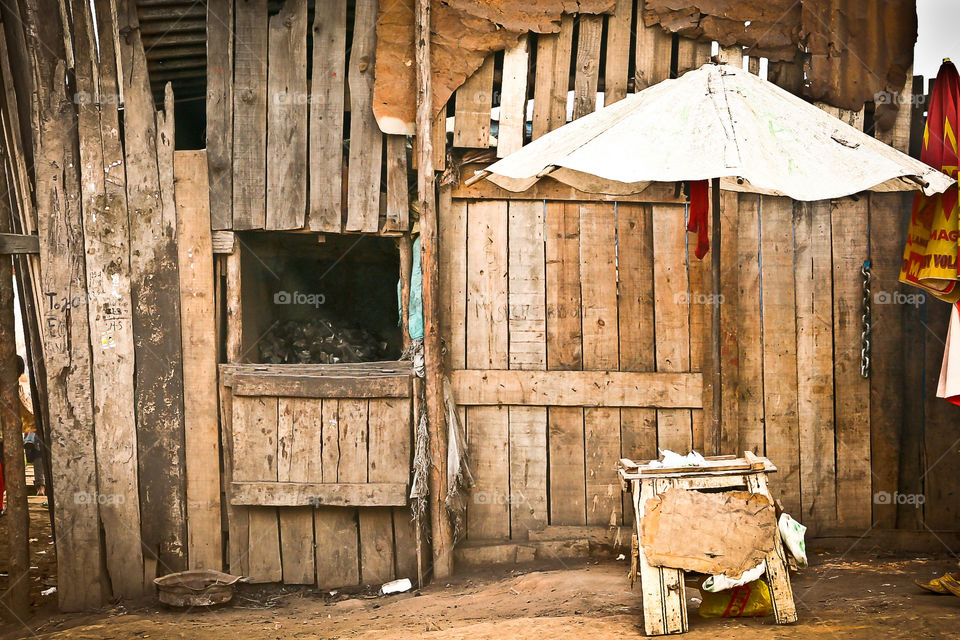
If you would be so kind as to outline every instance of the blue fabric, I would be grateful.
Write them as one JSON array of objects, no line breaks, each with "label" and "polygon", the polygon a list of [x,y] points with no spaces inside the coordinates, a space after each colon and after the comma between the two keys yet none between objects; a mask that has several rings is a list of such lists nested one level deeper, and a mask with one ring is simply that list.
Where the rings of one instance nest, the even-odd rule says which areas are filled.
[{"label": "blue fabric", "polygon": [[[424,325],[422,307],[422,270],[420,254],[420,240],[419,235],[414,241],[412,249],[412,265],[409,313],[408,317],[410,338],[415,340],[424,338]],[[402,314],[401,284],[398,280],[398,303]]]}]

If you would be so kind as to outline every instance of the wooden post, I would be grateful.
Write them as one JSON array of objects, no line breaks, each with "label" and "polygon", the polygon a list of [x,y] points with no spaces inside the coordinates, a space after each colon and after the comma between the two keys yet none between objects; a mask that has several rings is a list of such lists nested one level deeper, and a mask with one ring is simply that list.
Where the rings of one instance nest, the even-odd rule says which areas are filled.
[{"label": "wooden post", "polygon": [[430,53],[430,0],[416,0],[416,35],[415,39],[417,72],[418,197],[420,210],[421,254],[423,277],[422,292],[424,323],[425,390],[426,408],[430,434],[430,451],[431,461],[429,479],[431,520],[433,535],[433,570],[435,578],[445,578],[451,575],[453,566],[453,539],[451,525],[445,507],[447,488],[446,468],[447,448],[442,388],[442,355],[439,331],[439,287],[437,218],[433,156],[432,126],[433,122]]},{"label": "wooden post", "polygon": [[708,452],[714,455],[737,452],[720,452],[722,432],[721,343],[721,310],[723,302],[721,290],[721,215],[720,178],[713,178],[711,186],[712,216],[712,245],[711,250],[712,290],[711,345],[712,389],[713,395],[712,399],[711,432],[706,441]]},{"label": "wooden post", "polygon": [[412,269],[412,238],[410,234],[406,233],[398,239],[400,270],[400,322],[402,333],[403,348],[406,349],[410,344],[409,319],[409,312]]},{"label": "wooden post", "polygon": [[[7,543],[9,551],[7,591],[2,594],[2,601],[14,616],[22,618],[28,614],[30,581],[29,576],[29,552],[28,533],[29,519],[25,478],[25,466],[20,412],[19,383],[15,363],[16,351],[13,278],[11,255],[0,255],[0,414],[4,444],[3,453],[3,472],[6,483],[6,517]],[[10,233],[12,218],[8,198],[2,197],[0,201],[0,233]],[[3,169],[5,155],[0,149],[0,193],[7,193],[6,173]]]}]

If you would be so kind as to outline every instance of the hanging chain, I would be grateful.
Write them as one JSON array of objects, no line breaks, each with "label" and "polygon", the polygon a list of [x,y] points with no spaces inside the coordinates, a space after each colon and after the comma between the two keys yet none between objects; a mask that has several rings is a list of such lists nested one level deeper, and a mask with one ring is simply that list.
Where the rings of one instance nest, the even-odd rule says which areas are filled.
[{"label": "hanging chain", "polygon": [[868,260],[863,263],[861,270],[863,281],[863,305],[862,322],[861,345],[861,376],[868,379],[870,375],[871,326],[871,268],[870,261]]}]

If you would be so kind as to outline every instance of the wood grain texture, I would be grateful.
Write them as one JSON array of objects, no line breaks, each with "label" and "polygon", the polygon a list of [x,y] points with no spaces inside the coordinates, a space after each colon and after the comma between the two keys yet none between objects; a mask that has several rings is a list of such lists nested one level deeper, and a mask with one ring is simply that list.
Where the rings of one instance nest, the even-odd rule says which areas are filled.
[{"label": "wood grain texture", "polygon": [[[279,482],[319,482],[322,478],[319,454],[322,449],[321,431],[322,421],[322,401],[317,399],[279,398],[278,403],[277,451],[278,466],[277,475]],[[314,526],[314,516],[311,508],[305,506],[300,508],[282,509],[278,511],[280,526],[280,542],[283,580],[284,584],[311,584],[315,583]]]},{"label": "wood grain texture", "polygon": [[339,233],[342,227],[342,197],[343,131],[345,92],[345,69],[347,0],[330,0],[324,4],[324,11],[315,11],[312,29],[312,62],[311,95],[309,118],[309,159],[310,200],[307,224],[312,231]]},{"label": "wood grain texture", "polygon": [[400,482],[322,482],[254,481],[236,481],[231,484],[231,503],[238,506],[258,506],[281,507],[281,514],[299,511],[290,507],[346,507],[403,506],[407,504],[408,484]]},{"label": "wood grain texture", "polygon": [[[583,366],[585,370],[615,369],[619,364],[617,276],[616,210],[613,204],[598,203],[580,206],[580,269],[581,285]],[[614,466],[620,454],[620,429],[619,410],[605,408],[584,409],[584,434],[586,477],[587,525],[618,524],[621,519],[620,489]]]},{"label": "wood grain texture", "polygon": [[613,14],[607,17],[607,39],[604,78],[604,105],[609,105],[626,97],[630,60],[632,34],[631,30],[634,1],[630,0],[617,0]]},{"label": "wood grain texture", "polygon": [[577,51],[575,66],[573,120],[595,111],[596,107],[596,96],[600,72],[600,55],[603,26],[603,17],[598,15],[581,15],[579,21],[579,27]]},{"label": "wood grain texture", "polygon": [[178,250],[183,364],[184,410],[184,447],[186,467],[187,527],[189,568],[221,570],[221,523],[217,380],[216,366],[218,351],[216,339],[213,254],[209,215],[207,156],[205,151],[178,151],[175,156]]},{"label": "wood grain texture", "polygon": [[[580,226],[579,206],[574,203],[547,202],[545,206],[545,262],[547,317],[547,369],[552,370],[582,370],[581,294],[579,264]],[[576,407],[548,407],[550,522],[555,525],[586,525],[586,518],[583,409]]]},{"label": "wood grain texture", "polygon": [[642,13],[645,8],[646,0],[639,0],[636,8],[637,20],[635,38],[635,64],[634,91],[640,91],[670,77],[671,61],[672,37],[658,25],[649,26],[643,25]]},{"label": "wood grain texture", "polygon": [[368,456],[368,400],[342,399],[339,402],[339,446],[338,482],[368,482],[367,470]]},{"label": "wood grain texture", "polygon": [[739,293],[737,319],[739,379],[737,398],[739,414],[739,443],[736,452],[750,450],[761,455],[764,451],[763,359],[762,354],[763,344],[761,320],[759,246],[760,248],[759,196],[742,194],[739,197],[739,211],[737,247],[739,269],[738,274]]},{"label": "wood grain texture", "polygon": [[206,142],[208,161],[210,227],[215,230],[233,229],[232,199],[233,195],[232,165],[233,161],[233,80],[234,58],[234,0],[208,0],[207,5],[206,30],[207,85],[206,120],[208,131],[217,131],[218,135],[208,136]]},{"label": "wood grain texture", "polygon": [[[324,589],[360,584],[359,562],[359,548],[357,514],[356,509],[345,509],[341,507],[320,507],[314,511],[314,524],[316,540],[321,541],[316,547],[317,588]],[[327,544],[323,542],[336,540],[338,544]]]},{"label": "wood grain texture", "polygon": [[833,311],[831,291],[822,284],[832,279],[831,223],[829,202],[794,203],[796,308],[797,388],[800,456],[801,521],[812,530],[836,520],[836,478],[833,401]]},{"label": "wood grain texture", "polygon": [[721,192],[721,287],[720,292],[722,296],[721,317],[721,385],[723,393],[720,442],[720,454],[734,453],[739,451],[739,408],[738,397],[739,375],[739,352],[737,327],[740,292],[738,278],[739,269],[738,248],[739,196],[731,192]]},{"label": "wood grain texture", "polygon": [[266,190],[267,61],[268,57],[267,0],[237,0],[235,4],[234,49],[233,133],[233,229],[263,229],[265,224]]},{"label": "wood grain texture", "polygon": [[[186,544],[182,357],[173,165],[174,123],[172,88],[167,84],[163,111],[156,112],[147,75],[139,71],[146,63],[135,11],[132,6],[118,14],[118,30],[128,35],[120,40],[124,103],[124,137],[131,248],[131,284],[135,357],[135,396],[142,537],[144,553],[154,558],[162,574],[186,569]],[[144,580],[149,583],[152,571],[148,568]]]},{"label": "wood grain texture", "polygon": [[[688,295],[689,287],[685,256],[686,238],[684,209],[676,206],[654,206],[652,215],[654,266],[657,279],[654,286],[655,306],[656,365],[659,372],[690,371]],[[658,447],[681,453],[689,451],[693,445],[691,416],[689,411],[664,409],[657,412],[658,434]]]},{"label": "wood grain texture", "polygon": [[762,294],[764,424],[767,456],[779,468],[773,483],[774,495],[782,501],[788,513],[798,513],[800,508],[799,431],[797,404],[796,298],[795,294],[792,202],[788,199],[763,196],[760,201],[762,232],[760,252]]},{"label": "wood grain texture", "polygon": [[860,270],[868,251],[868,200],[843,199],[834,202],[831,213],[833,260],[834,361],[836,436],[838,522],[840,526],[869,527],[871,522],[870,427],[870,383],[860,375],[862,292],[862,277]]},{"label": "wood grain texture", "polygon": [[532,122],[532,139],[536,139],[542,135],[565,124],[566,118],[566,100],[569,87],[569,73],[574,21],[572,16],[564,15],[561,20],[559,33],[553,34],[540,34],[537,39],[536,67],[534,93],[534,106]]},{"label": "wood grain texture", "polygon": [[383,231],[408,231],[410,226],[409,219],[410,198],[408,190],[407,161],[406,145],[407,141],[405,136],[392,136],[387,136],[386,151],[386,218]]},{"label": "wood grain texture", "polygon": [[350,103],[350,139],[346,231],[355,231],[375,233],[379,225],[380,177],[383,152],[382,135],[375,119],[372,108],[374,80],[374,54],[376,46],[376,34],[377,0],[359,0],[356,6],[348,75]]},{"label": "wood grain texture", "polygon": [[473,73],[455,93],[455,101],[453,147],[486,148],[490,146],[490,129],[494,68],[494,56],[488,56],[478,70]]},{"label": "wood grain texture", "polygon": [[395,576],[394,563],[394,546],[392,510],[388,508],[362,507],[358,509],[360,537],[360,563],[361,573],[360,580],[362,584],[380,584],[393,580]]},{"label": "wood grain texture", "polygon": [[[466,363],[469,367],[481,369],[506,369],[508,365],[507,285],[508,253],[507,241],[508,219],[507,202],[494,202],[471,203],[467,213],[467,273],[471,274],[467,290]],[[473,539],[507,539],[510,535],[509,500],[509,420],[507,407],[469,407],[466,412],[468,454],[473,464],[472,468],[476,482],[468,508],[467,537]]]},{"label": "wood grain texture", "polygon": [[519,39],[516,45],[506,50],[504,54],[501,84],[500,119],[498,124],[497,147],[497,156],[502,158],[521,148],[525,137],[527,94],[527,81],[530,58],[529,36],[525,33]]},{"label": "wood grain texture", "polygon": [[440,319],[441,332],[446,343],[448,367],[463,369],[466,365],[467,245],[466,225],[467,221],[467,201],[450,199],[450,189],[446,189],[441,192],[438,209],[440,244],[439,258],[445,266],[440,275],[441,297],[442,301]]},{"label": "wood grain texture", "polygon": [[298,229],[304,226],[307,192],[307,130],[308,122],[307,87],[307,0],[286,0],[280,12],[270,17],[268,29],[267,139],[266,174],[266,209],[265,228],[272,230]]}]

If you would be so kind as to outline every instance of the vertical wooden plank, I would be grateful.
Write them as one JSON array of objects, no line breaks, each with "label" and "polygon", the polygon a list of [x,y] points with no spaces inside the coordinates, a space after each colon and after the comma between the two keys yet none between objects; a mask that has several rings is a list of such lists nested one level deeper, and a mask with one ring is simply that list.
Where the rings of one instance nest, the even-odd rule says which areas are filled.
[{"label": "vertical wooden plank", "polygon": [[759,198],[754,195],[740,194],[739,199],[739,212],[737,246],[739,269],[738,274],[739,292],[737,318],[739,378],[737,399],[739,415],[739,443],[737,453],[748,450],[758,454],[764,452],[763,344],[761,320],[759,247],[760,243]]},{"label": "vertical wooden plank", "polygon": [[[547,368],[551,370],[582,370],[581,294],[579,260],[580,242],[579,206],[575,203],[547,202],[545,209],[545,257],[547,332]],[[586,519],[583,409],[575,407],[548,407],[550,523],[554,525],[586,525]]]},{"label": "vertical wooden plank", "polygon": [[368,409],[368,401],[364,399],[339,399],[339,447],[338,482],[368,482],[367,467]]},{"label": "vertical wooden plank", "polygon": [[[508,219],[507,203],[503,201],[471,202],[467,212],[467,272],[470,276],[467,292],[467,367],[473,369],[504,369],[508,368],[507,293],[507,271],[508,263],[507,240]],[[469,407],[466,412],[468,449],[476,481],[468,511],[467,536],[473,539],[504,539],[510,536],[509,502],[510,498],[508,441],[509,436],[507,407]]]},{"label": "vertical wooden plank", "polygon": [[346,231],[356,231],[374,233],[378,230],[381,162],[383,153],[382,144],[382,135],[375,119],[372,108],[374,77],[374,56],[376,45],[376,23],[378,0],[358,0],[356,6],[348,75],[350,102],[350,139]]},{"label": "vertical wooden plank", "polygon": [[[120,51],[123,68],[124,133],[131,248],[131,283],[135,353],[135,395],[142,538],[146,557],[153,556],[162,574],[186,569],[186,546],[182,356],[176,234],[176,211],[173,180],[173,93],[168,83],[163,112],[155,112],[148,76],[141,71],[146,65],[134,3],[127,1],[118,15],[118,29],[122,34]],[[153,562],[145,570],[145,585],[151,585]]]},{"label": "vertical wooden plank", "polygon": [[[395,553],[396,579],[409,578],[417,588],[421,586],[418,581],[417,546],[416,529],[412,517],[412,513],[410,507],[394,507],[392,510]],[[429,558],[429,551],[424,552],[421,547],[421,555]]]},{"label": "vertical wooden plank", "polygon": [[766,454],[778,468],[772,489],[789,513],[800,513],[799,425],[797,411],[796,301],[794,272],[793,219],[792,203],[789,199],[763,196],[760,203],[762,224],[761,243],[761,266],[763,349],[763,383]]},{"label": "vertical wooden plank", "polygon": [[[655,298],[655,314],[656,358],[657,372],[690,371],[688,293],[689,289],[686,262],[686,236],[684,207],[672,205],[658,205],[653,207],[652,219],[653,233],[654,271],[658,276],[654,286]],[[682,453],[688,452],[693,445],[691,415],[689,410],[675,409],[657,409],[658,448]]]},{"label": "vertical wooden plank", "polygon": [[234,52],[233,133],[233,229],[263,229],[265,224],[267,93],[267,58],[268,54],[267,21],[267,0],[235,0]]},{"label": "vertical wooden plank", "polygon": [[565,13],[561,18],[560,31],[555,34],[539,34],[537,42],[537,62],[534,91],[534,107],[532,123],[532,139],[536,139],[542,135],[565,124],[566,114],[566,102],[569,85],[569,74],[573,27],[573,17]]},{"label": "vertical wooden plank", "polygon": [[228,548],[227,552],[228,570],[235,575],[249,575],[249,568],[247,544],[249,536],[249,521],[247,508],[230,505],[231,485],[234,477],[233,470],[233,404],[232,391],[229,387],[221,386],[220,393],[220,414],[222,429],[221,437],[224,469],[223,482],[227,521]]},{"label": "vertical wooden plank", "polygon": [[642,16],[646,4],[645,0],[638,0],[636,11],[637,17],[635,40],[635,91],[640,91],[670,77],[672,49],[672,37],[658,25],[646,26],[643,22]]},{"label": "vertical wooden plank", "polygon": [[[314,511],[315,538],[321,542],[315,545],[318,588],[325,589],[360,584],[359,564],[359,549],[357,515],[357,510],[343,507],[318,507]],[[324,541],[336,541],[336,544],[325,544]]]},{"label": "vertical wooden plank", "polygon": [[[116,135],[117,105],[108,99],[102,106],[90,101],[80,101],[77,106],[82,208],[86,266],[87,302],[91,335],[94,407],[99,495],[109,498],[99,508],[105,546],[106,563],[114,598],[135,598],[143,595],[143,561],[139,538],[140,520],[138,497],[136,434],[134,419],[134,354],[131,312],[128,225],[120,144],[111,144]],[[89,3],[73,2],[77,91],[96,96],[100,94],[99,75],[104,74],[103,86],[116,91],[116,72],[113,64],[98,65],[92,18]]]},{"label": "vertical wooden plank", "polygon": [[453,146],[458,147],[486,149],[489,145],[492,96],[494,68],[494,57],[489,55],[477,71],[473,73],[455,93],[455,112]]},{"label": "vertical wooden plank", "polygon": [[[766,556],[766,575],[771,594],[772,607],[777,624],[789,624],[797,621],[797,616],[790,579],[786,556],[780,535],[774,535],[774,549]],[[754,474],[746,476],[747,487],[750,492],[767,496],[772,499],[765,474]]]},{"label": "vertical wooden plank", "polygon": [[[321,449],[322,401],[318,399],[280,398],[278,402],[277,452],[278,464],[278,482],[321,482],[322,474],[317,456]],[[314,531],[314,515],[312,507],[279,508],[280,538],[283,583],[288,584],[313,584],[315,580]]]},{"label": "vertical wooden plank", "polygon": [[466,367],[467,254],[467,205],[465,200],[451,200],[449,188],[440,191],[438,211],[439,239],[439,262],[444,265],[440,275],[441,295],[441,331],[447,346],[448,365],[452,369],[462,369]]},{"label": "vertical wooden plank", "polygon": [[340,422],[339,413],[339,399],[324,399],[322,405],[322,427],[321,431],[322,445],[322,461],[321,465],[322,471],[322,482],[331,483],[338,481],[339,463],[339,426]]},{"label": "vertical wooden plank", "polygon": [[369,434],[368,457],[368,481],[373,483],[380,482],[398,483],[408,482],[411,469],[412,454],[411,445],[412,439],[411,402],[409,398],[370,399],[368,416]]},{"label": "vertical wooden plank", "polygon": [[711,52],[711,42],[703,42],[680,36],[678,40],[677,76],[679,77],[688,71],[696,69],[709,61]]},{"label": "vertical wooden plank", "polygon": [[616,0],[613,14],[607,17],[607,39],[604,78],[604,99],[605,105],[609,105],[626,97],[630,62],[632,14],[634,4],[633,0]]},{"label": "vertical wooden plank", "polygon": [[831,289],[823,285],[832,278],[830,203],[824,201],[812,203],[795,203],[794,210],[796,306],[797,374],[801,504],[800,519],[807,527],[813,530],[836,521],[836,475],[834,442],[833,379],[833,330]]},{"label": "vertical wooden plank", "polygon": [[862,293],[861,267],[868,254],[868,200],[842,199],[834,202],[831,213],[833,264],[834,354],[838,522],[842,526],[869,528],[871,520],[870,431],[870,384],[860,373]]},{"label": "vertical wooden plank", "polygon": [[912,112],[914,103],[913,86],[913,72],[912,67],[907,71],[905,84],[899,93],[896,114],[892,124],[887,129],[878,129],[874,132],[876,138],[901,151],[909,154]]},{"label": "vertical wooden plank", "polygon": [[407,231],[409,227],[409,211],[410,201],[408,188],[407,173],[406,137],[397,135],[387,136],[386,153],[387,170],[386,175],[386,220],[384,226],[384,231]]},{"label": "vertical wooden plank", "polygon": [[[546,309],[544,241],[544,205],[542,201],[514,201],[509,204],[509,264],[508,268],[509,312],[509,368],[542,370],[546,369]],[[510,492],[511,538],[526,538],[529,530],[542,529],[547,523],[547,410],[543,407],[511,406],[509,410],[510,458]]]},{"label": "vertical wooden plank", "polygon": [[[276,398],[235,396],[232,401],[233,415],[233,478],[237,481],[278,481],[277,443],[278,431],[278,402]],[[282,570],[277,509],[268,507],[251,507],[247,509],[248,521],[248,533],[246,554],[251,582],[278,582],[282,580]]]},{"label": "vertical wooden plank", "polygon": [[343,163],[343,128],[345,93],[344,74],[346,50],[346,26],[347,0],[328,0],[321,11],[315,11],[313,26],[311,96],[309,120],[310,195],[308,226],[312,231],[340,233],[342,225],[342,204],[341,187]]},{"label": "vertical wooden plank", "polygon": [[207,156],[205,151],[179,151],[175,156],[178,248],[182,334],[187,511],[188,559],[190,568],[220,570],[221,566],[221,528],[219,446],[217,414],[217,355],[212,241],[209,220]]},{"label": "vertical wooden plank", "polygon": [[234,58],[234,0],[207,0],[206,34],[207,81],[206,120],[207,130],[218,133],[207,137],[206,144],[208,160],[210,227],[215,230],[233,229],[232,201],[233,193],[232,167],[233,139],[233,80]]},{"label": "vertical wooden plank", "polygon": [[[654,277],[652,227],[652,210],[650,206],[636,203],[617,203],[618,288],[619,371],[651,371],[655,370],[654,325]],[[620,456],[639,460],[657,458],[657,434],[656,411],[652,409],[620,408]],[[632,523],[634,515],[630,495],[623,495],[623,517],[626,524]]]},{"label": "vertical wooden plank", "polygon": [[[582,309],[582,331],[583,369],[588,370],[615,370],[619,364],[619,346],[618,329],[616,209],[613,203],[585,203],[580,205],[580,266]],[[584,431],[586,478],[587,525],[619,524],[621,518],[620,489],[615,467],[621,449],[620,436],[619,410],[607,408],[584,408]]]},{"label": "vertical wooden plank", "polygon": [[[871,324],[870,403],[871,464],[872,490],[874,497],[882,492],[891,496],[898,490],[901,450],[900,446],[904,415],[904,399],[901,387],[904,377],[904,364],[901,351],[903,340],[903,311],[905,303],[919,306],[923,293],[914,290],[902,291],[898,282],[903,242],[901,230],[901,218],[910,205],[903,194],[872,193],[869,197],[869,252],[871,263]],[[895,528],[897,505],[891,501],[883,503],[873,500],[873,524],[885,528]],[[909,112],[904,104],[899,109]]]},{"label": "vertical wooden plank", "polygon": [[738,193],[723,191],[721,195],[721,234],[723,239],[721,243],[721,382],[723,392],[720,454],[743,454],[739,447],[739,410],[738,403],[739,371],[737,319],[737,311],[739,306],[738,259],[738,230],[739,206]]},{"label": "vertical wooden plank", "polygon": [[743,65],[743,47],[739,45],[724,46],[720,45],[718,52],[718,59],[721,63],[731,65],[741,69]]},{"label": "vertical wooden plank", "polygon": [[360,558],[361,584],[381,584],[394,579],[394,546],[392,509],[388,507],[360,507],[358,511],[359,517],[360,543]]},{"label": "vertical wooden plank", "polygon": [[520,149],[524,145],[527,97],[527,81],[529,62],[529,36],[523,33],[515,45],[504,52],[501,86],[500,116],[497,139],[497,157],[504,157]]},{"label": "vertical wooden plank", "polygon": [[573,120],[596,110],[596,96],[600,71],[600,50],[603,26],[603,17],[599,15],[580,14],[578,40],[574,85]]},{"label": "vertical wooden plank", "polygon": [[306,63],[307,59],[307,0],[286,0],[281,11],[269,18],[268,56],[268,90],[266,184],[266,228],[271,230],[298,229],[304,227],[307,191],[307,128],[308,120]]}]

